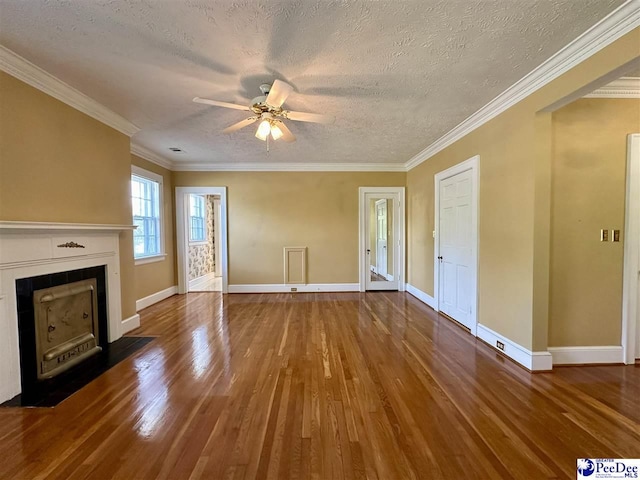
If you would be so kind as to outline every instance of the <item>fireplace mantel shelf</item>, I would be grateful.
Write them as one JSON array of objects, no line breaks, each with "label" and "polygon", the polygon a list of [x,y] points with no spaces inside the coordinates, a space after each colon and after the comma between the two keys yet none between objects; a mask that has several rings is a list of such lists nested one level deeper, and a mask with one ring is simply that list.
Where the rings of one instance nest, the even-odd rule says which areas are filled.
[{"label": "fireplace mantel shelf", "polygon": [[100,224],[78,223],[35,222],[15,221],[0,221],[0,231],[49,231],[122,231],[133,230],[138,227],[134,225],[118,224]]},{"label": "fireplace mantel shelf", "polygon": [[0,403],[21,393],[21,370],[18,319],[18,298],[16,282],[21,279],[51,275],[103,266],[107,293],[106,299],[107,339],[109,344],[121,337],[123,330],[120,273],[120,254],[119,247],[121,233],[134,231],[134,225],[13,221],[0,221]]}]

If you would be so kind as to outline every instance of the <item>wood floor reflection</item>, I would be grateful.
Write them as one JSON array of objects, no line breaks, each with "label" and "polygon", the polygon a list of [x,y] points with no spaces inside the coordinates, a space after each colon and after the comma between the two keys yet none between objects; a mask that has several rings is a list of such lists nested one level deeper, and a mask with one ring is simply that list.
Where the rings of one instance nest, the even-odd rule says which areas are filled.
[{"label": "wood floor reflection", "polygon": [[141,328],[132,333],[159,338],[52,409],[0,409],[0,478],[5,479],[332,479],[501,479],[576,478],[576,458],[640,458],[640,367],[618,366],[559,368],[548,374],[529,374],[407,294],[395,292],[376,293],[233,295],[199,293],[173,297],[143,311]]}]

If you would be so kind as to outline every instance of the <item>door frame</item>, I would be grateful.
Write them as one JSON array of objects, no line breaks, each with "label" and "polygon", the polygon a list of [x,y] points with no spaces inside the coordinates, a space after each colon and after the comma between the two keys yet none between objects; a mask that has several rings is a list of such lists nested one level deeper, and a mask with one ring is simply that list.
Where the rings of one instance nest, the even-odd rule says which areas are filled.
[{"label": "door frame", "polygon": [[368,234],[366,230],[367,222],[367,218],[369,211],[365,196],[373,194],[390,195],[397,196],[393,216],[394,225],[398,225],[397,245],[394,243],[394,255],[397,255],[398,261],[397,271],[398,279],[398,291],[405,291],[405,269],[406,259],[405,255],[406,245],[405,214],[405,187],[359,187],[359,253],[358,258],[359,262],[359,292],[366,292],[366,276],[370,274],[370,270],[369,263],[366,256],[366,241]]},{"label": "door frame", "polygon": [[640,134],[628,134],[627,139],[627,165],[625,211],[625,226],[623,235],[624,249],[622,316],[622,336],[621,341],[623,352],[623,360],[625,364],[635,364],[638,329],[640,329],[640,315],[638,303],[638,295],[640,267]]},{"label": "door frame", "polygon": [[439,227],[440,217],[440,182],[455,175],[471,170],[472,191],[471,195],[474,206],[471,212],[471,230],[473,238],[471,243],[473,247],[471,265],[472,269],[471,276],[473,284],[470,288],[472,298],[476,299],[471,301],[471,334],[477,337],[478,313],[478,274],[479,268],[478,264],[479,258],[479,180],[480,156],[476,155],[443,171],[436,173],[434,177],[435,193],[434,205],[435,209],[434,222],[434,303],[436,311],[440,311],[439,305],[440,299],[440,269],[439,265],[440,247],[439,243],[440,237]]},{"label": "door frame", "polygon": [[188,292],[188,266],[186,260],[188,240],[188,217],[186,196],[190,194],[207,195],[218,195],[220,198],[220,222],[221,254],[222,294],[228,293],[228,262],[227,187],[175,187],[175,193],[176,215],[176,236],[177,256],[178,290],[178,294],[184,294]]}]

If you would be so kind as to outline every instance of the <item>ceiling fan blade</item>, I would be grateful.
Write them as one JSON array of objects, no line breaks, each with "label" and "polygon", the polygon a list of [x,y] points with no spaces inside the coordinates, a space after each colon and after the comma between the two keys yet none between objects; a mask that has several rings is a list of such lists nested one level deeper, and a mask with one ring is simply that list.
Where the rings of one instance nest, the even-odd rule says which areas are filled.
[{"label": "ceiling fan blade", "polygon": [[226,102],[218,101],[196,97],[193,100],[193,102],[198,103],[216,106],[235,109],[239,110],[250,111],[250,107]]},{"label": "ceiling fan blade", "polygon": [[223,130],[223,133],[231,133],[247,126],[253,123],[258,120],[258,117],[250,117],[246,119],[236,123],[228,127]]},{"label": "ceiling fan blade", "polygon": [[284,122],[280,121],[276,122],[278,127],[279,127],[283,134],[281,138],[284,142],[290,143],[296,141],[296,138],[284,123]]},{"label": "ceiling fan blade", "polygon": [[282,106],[286,99],[293,90],[292,86],[280,80],[275,80],[266,99],[266,103],[271,106],[278,108]]},{"label": "ceiling fan blade", "polygon": [[290,120],[307,122],[327,124],[331,124],[335,122],[335,117],[328,115],[317,114],[311,113],[290,111],[286,111],[286,118],[290,119]]}]

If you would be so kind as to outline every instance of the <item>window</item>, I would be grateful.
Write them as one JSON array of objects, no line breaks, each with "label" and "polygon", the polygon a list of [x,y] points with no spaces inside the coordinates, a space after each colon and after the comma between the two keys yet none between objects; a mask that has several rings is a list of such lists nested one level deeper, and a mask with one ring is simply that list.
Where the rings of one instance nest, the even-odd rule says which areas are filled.
[{"label": "window", "polygon": [[190,234],[189,238],[190,242],[205,242],[207,234],[205,224],[205,200],[204,196],[191,194],[189,197],[189,210]]},{"label": "window", "polygon": [[151,257],[164,257],[162,241],[161,206],[162,176],[147,171],[134,166],[132,167],[131,186],[133,221],[136,228],[133,233],[134,259],[147,259]]}]

